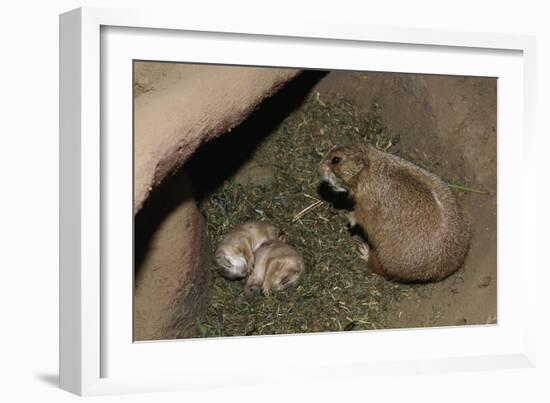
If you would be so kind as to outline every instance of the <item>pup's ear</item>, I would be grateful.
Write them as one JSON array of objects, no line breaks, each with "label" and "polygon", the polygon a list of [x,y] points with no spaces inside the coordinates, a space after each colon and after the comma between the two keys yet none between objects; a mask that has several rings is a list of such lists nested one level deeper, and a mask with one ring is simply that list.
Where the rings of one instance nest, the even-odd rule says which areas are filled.
[{"label": "pup's ear", "polygon": [[239,254],[243,256],[247,262],[247,266],[249,273],[252,271],[255,263],[255,256],[250,246],[247,242],[243,242],[238,249]]},{"label": "pup's ear", "polygon": [[273,278],[283,269],[286,263],[286,259],[274,259],[269,262],[267,267],[265,276],[262,285],[262,290],[264,295],[268,295],[270,290],[271,290],[271,286],[273,282]]}]

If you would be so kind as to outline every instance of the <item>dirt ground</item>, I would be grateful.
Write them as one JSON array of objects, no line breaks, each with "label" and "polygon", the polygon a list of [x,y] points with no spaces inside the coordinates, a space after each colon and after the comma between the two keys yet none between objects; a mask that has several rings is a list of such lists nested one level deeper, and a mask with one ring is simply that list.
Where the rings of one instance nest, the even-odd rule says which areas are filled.
[{"label": "dirt ground", "polygon": [[[251,300],[244,296],[242,282],[230,282],[218,275],[213,264],[209,270],[208,307],[205,317],[197,318],[197,337],[201,337],[438,326],[492,324],[497,321],[497,264],[496,79],[488,78],[431,76],[364,72],[329,72],[309,71],[303,73],[263,104],[242,124],[230,133],[201,147],[184,168],[189,172],[200,209],[206,219],[208,236],[214,248],[226,232],[240,222],[254,219],[271,221],[283,228],[291,244],[303,251],[306,264],[306,278],[297,289]],[[346,229],[343,213],[327,202],[297,220],[295,215],[316,200],[324,200],[316,167],[323,154],[334,144],[359,140],[369,142],[412,161],[462,189],[452,188],[471,226],[472,237],[469,251],[463,268],[443,281],[431,284],[400,284],[383,279],[369,272],[357,252],[357,242]],[[154,91],[154,84],[165,72],[159,71],[146,72],[137,91]]]}]

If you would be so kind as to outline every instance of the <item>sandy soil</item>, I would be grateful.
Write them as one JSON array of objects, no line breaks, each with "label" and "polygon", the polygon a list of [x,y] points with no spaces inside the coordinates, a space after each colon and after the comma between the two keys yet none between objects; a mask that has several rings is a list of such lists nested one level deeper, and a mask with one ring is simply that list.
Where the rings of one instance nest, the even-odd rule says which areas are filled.
[{"label": "sandy soil", "polygon": [[202,143],[229,131],[243,121],[257,106],[261,101],[276,91],[299,72],[296,69],[277,69],[249,68],[234,66],[197,65],[181,63],[158,63],[136,62],[134,66],[134,161],[134,214],[139,211],[152,190],[162,183],[165,178],[176,172]]}]

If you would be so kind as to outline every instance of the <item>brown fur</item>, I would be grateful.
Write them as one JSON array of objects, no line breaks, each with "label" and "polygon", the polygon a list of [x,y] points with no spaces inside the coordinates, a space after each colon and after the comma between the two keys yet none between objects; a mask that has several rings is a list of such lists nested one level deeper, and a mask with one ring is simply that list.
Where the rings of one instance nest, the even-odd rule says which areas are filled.
[{"label": "brown fur", "polygon": [[297,286],[303,277],[305,270],[302,254],[292,247],[279,240],[272,240],[264,243],[256,252],[255,257],[255,265],[253,271],[247,280],[245,287],[245,291],[247,295],[261,291],[266,295],[272,291],[279,291]]},{"label": "brown fur", "polygon": [[280,237],[281,233],[278,228],[271,224],[264,222],[247,222],[237,226],[230,231],[219,244],[215,256],[218,266],[218,270],[221,275],[229,279],[237,279],[246,277],[253,270],[255,259],[255,251],[265,242]]},{"label": "brown fur", "polygon": [[438,281],[455,272],[463,263],[469,244],[469,230],[459,206],[448,187],[436,176],[409,162],[365,144],[355,144],[348,146],[339,146],[332,149],[323,160],[320,167],[322,176],[337,191],[346,191],[356,204],[350,218],[351,223],[361,226],[368,238],[370,269],[391,279],[407,282],[416,281]]},{"label": "brown fur", "polygon": [[367,262],[368,267],[370,268],[372,272],[383,276],[387,276],[387,275],[384,271],[381,265],[376,252],[372,250],[371,249],[369,256],[369,258]]}]

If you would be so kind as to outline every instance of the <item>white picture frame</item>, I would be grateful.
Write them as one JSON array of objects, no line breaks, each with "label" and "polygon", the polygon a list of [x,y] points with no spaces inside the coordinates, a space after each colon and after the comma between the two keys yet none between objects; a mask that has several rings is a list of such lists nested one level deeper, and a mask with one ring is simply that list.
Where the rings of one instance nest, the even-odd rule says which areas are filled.
[{"label": "white picture frame", "polygon": [[[157,11],[80,8],[60,16],[60,386],[79,395],[115,394],[223,386],[316,380],[334,381],[368,376],[527,367],[535,365],[534,318],[524,313],[535,312],[535,284],[527,279],[536,279],[534,193],[533,179],[535,175],[533,111],[535,82],[535,39],[529,36],[366,26],[326,21],[289,19],[284,26],[272,22],[231,19],[208,19]],[[508,182],[499,181],[499,241],[498,325],[490,326],[322,334],[143,343],[132,343],[128,326],[132,291],[127,272],[111,272],[109,258],[128,263],[128,254],[112,255],[110,242],[128,246],[133,214],[131,204],[126,214],[106,214],[128,205],[131,186],[131,151],[128,124],[131,120],[131,73],[122,87],[120,78],[130,71],[129,59],[160,60],[297,67],[339,68],[443,74],[485,75],[499,78],[498,118],[499,142],[499,177],[505,176]],[[221,40],[233,44],[226,53],[208,53],[208,47]],[[186,57],[174,54],[175,44],[188,44]],[[329,60],[313,48],[341,52]],[[113,155],[119,156],[120,170],[108,162]],[[192,45],[193,40],[201,40],[201,36],[212,38],[197,46]],[[115,129],[124,134],[117,138],[107,135]],[[113,199],[122,200],[117,207],[110,204]],[[516,231],[512,240],[506,230]],[[471,63],[478,58],[477,71]],[[508,270],[515,265],[523,270]],[[293,352],[286,357],[281,351]],[[350,62],[351,51],[356,62]]]}]

